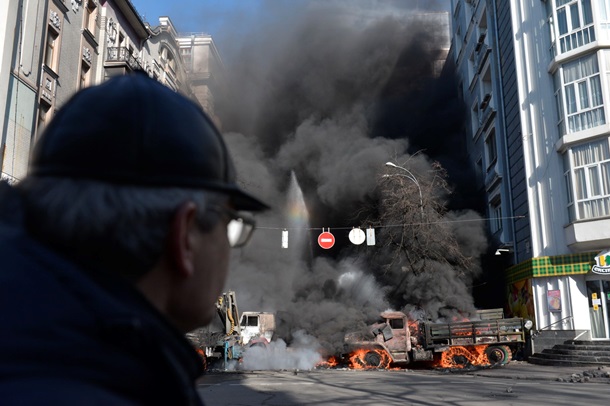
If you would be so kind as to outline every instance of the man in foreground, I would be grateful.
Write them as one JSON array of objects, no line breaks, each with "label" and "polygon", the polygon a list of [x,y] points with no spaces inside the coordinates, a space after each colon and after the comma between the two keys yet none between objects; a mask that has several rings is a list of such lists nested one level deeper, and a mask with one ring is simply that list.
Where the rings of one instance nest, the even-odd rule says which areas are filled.
[{"label": "man in foreground", "polygon": [[[121,405],[144,404],[190,405],[201,404],[193,383],[202,373],[202,362],[183,334],[210,322],[227,276],[230,244],[246,242],[253,227],[241,220],[237,210],[258,211],[268,207],[236,186],[233,164],[220,133],[196,104],[140,73],[119,77],[77,93],[57,114],[34,148],[28,176],[13,187],[0,182],[0,400],[1,404],[54,405]],[[239,226],[229,242],[227,231],[230,221]]]}]

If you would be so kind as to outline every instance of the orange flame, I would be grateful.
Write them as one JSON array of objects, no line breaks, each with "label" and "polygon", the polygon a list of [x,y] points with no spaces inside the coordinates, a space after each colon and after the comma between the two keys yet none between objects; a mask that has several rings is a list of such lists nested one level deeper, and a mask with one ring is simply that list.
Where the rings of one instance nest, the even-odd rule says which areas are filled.
[{"label": "orange flame", "polygon": [[468,347],[458,346],[452,347],[441,353],[435,360],[434,365],[435,367],[456,369],[460,369],[469,366],[488,366],[492,364],[488,357],[487,352],[488,345],[477,345]]},{"label": "orange flame", "polygon": [[388,353],[384,350],[380,349],[363,348],[353,351],[349,356],[349,367],[355,369],[380,369],[385,368],[391,363],[391,359]]},{"label": "orange flame", "polygon": [[203,349],[199,348],[196,348],[196,351],[199,355],[201,357],[204,368],[204,370],[207,370],[207,358]]},{"label": "orange flame", "polygon": [[326,361],[322,361],[317,364],[316,363],[316,367],[327,368],[333,368],[337,366],[338,366],[339,362],[338,358],[334,356],[330,356]]}]

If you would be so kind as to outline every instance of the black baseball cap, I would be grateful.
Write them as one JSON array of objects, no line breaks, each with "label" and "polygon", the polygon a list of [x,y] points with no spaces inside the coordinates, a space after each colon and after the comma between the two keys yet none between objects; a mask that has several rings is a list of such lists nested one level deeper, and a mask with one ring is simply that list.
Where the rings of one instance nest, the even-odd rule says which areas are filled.
[{"label": "black baseball cap", "polygon": [[268,209],[266,204],[241,189],[236,183],[234,166],[222,136],[212,121],[195,102],[152,79],[144,71],[115,77],[99,85],[86,88],[76,93],[59,111],[42,134],[34,149],[30,165],[30,175],[38,177],[62,177],[88,179],[126,185],[158,187],[179,187],[209,190],[226,193],[237,210],[258,211]]}]

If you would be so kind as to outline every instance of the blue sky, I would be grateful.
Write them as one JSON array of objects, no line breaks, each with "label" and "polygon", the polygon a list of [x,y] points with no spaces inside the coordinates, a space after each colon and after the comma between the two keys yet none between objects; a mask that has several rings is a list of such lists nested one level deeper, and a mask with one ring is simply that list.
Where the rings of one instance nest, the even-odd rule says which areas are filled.
[{"label": "blue sky", "polygon": [[[169,16],[179,32],[207,32],[214,35],[226,21],[234,21],[240,17],[255,14],[262,6],[263,0],[148,0],[131,0],[142,17],[153,26],[158,25],[158,16]],[[275,0],[279,3],[286,3],[286,0]]]},{"label": "blue sky", "polygon": [[373,13],[384,9],[403,10],[417,8],[432,8],[438,10],[448,10],[450,0],[131,0],[142,17],[153,26],[158,25],[158,16],[169,16],[178,31],[182,33],[193,32],[204,32],[217,36],[228,35],[228,31],[238,31],[245,32],[255,24],[264,24],[266,19],[272,16],[277,16],[316,3],[333,4],[344,8],[349,11],[369,12]]}]

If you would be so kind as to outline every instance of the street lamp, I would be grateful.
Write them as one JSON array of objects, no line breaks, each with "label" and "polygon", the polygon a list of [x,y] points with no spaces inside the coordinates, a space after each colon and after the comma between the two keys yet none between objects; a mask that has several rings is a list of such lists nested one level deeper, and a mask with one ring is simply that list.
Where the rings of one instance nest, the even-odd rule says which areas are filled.
[{"label": "street lamp", "polygon": [[[412,173],[407,169],[401,166],[396,165],[392,162],[386,162],[385,165],[391,167],[400,169],[408,173],[407,174],[407,175],[398,174],[394,174],[396,175],[405,177],[413,181],[418,188],[420,200],[420,207],[422,215],[422,220],[424,216],[423,205],[423,200],[422,193],[420,185],[418,181]],[[388,177],[393,175],[383,175],[384,177]]]}]

